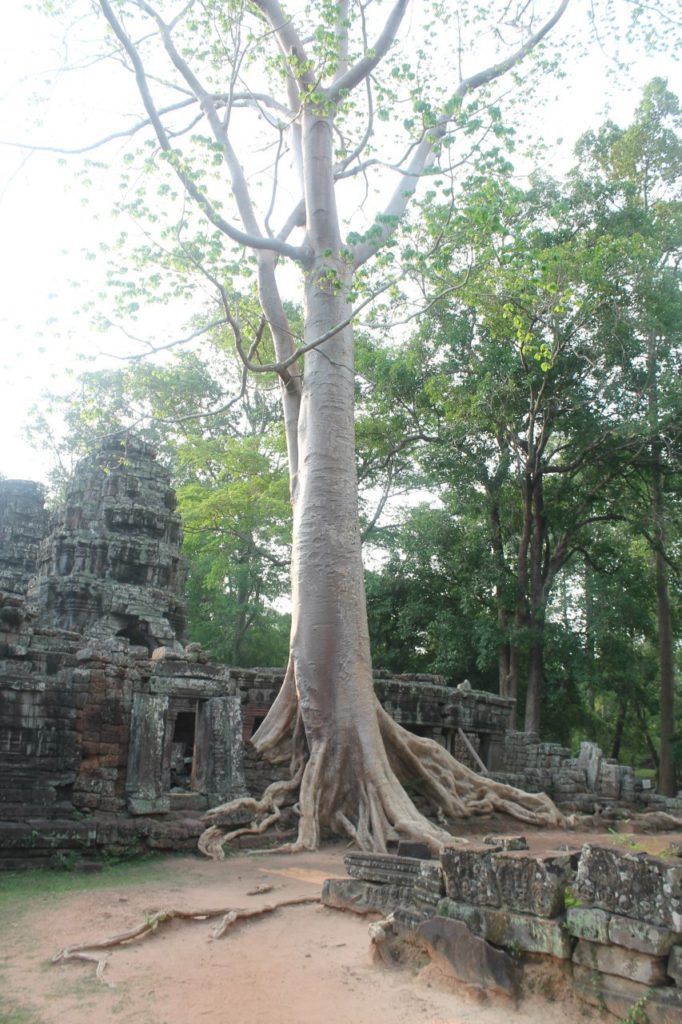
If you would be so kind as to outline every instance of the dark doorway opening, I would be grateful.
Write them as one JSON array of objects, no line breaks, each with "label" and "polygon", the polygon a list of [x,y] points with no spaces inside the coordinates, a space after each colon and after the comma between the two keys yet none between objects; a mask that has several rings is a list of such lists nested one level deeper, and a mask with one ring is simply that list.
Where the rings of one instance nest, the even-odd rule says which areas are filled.
[{"label": "dark doorway opening", "polygon": [[170,769],[170,781],[171,789],[192,790],[195,773],[195,756],[197,713],[196,706],[190,709],[178,710],[174,719],[171,746]]}]

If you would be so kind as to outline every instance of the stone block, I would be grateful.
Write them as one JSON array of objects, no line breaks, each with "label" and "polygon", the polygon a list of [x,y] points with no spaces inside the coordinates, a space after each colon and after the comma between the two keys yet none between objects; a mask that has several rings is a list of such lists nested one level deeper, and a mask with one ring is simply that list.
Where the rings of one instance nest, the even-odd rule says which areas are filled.
[{"label": "stone block", "polygon": [[634,853],[588,844],[583,849],[573,890],[576,896],[585,902],[620,915],[666,927],[676,931],[682,931],[682,865],[668,863],[644,853]]},{"label": "stone block", "polygon": [[[323,904],[331,908],[347,910],[362,914],[374,911],[386,915],[398,907],[404,906],[418,914],[420,909],[414,906],[412,888],[408,886],[375,884],[355,879],[328,879],[323,883],[321,899]],[[419,916],[423,919],[432,915],[430,911],[425,911]]]},{"label": "stone block", "polygon": [[566,927],[568,932],[577,938],[605,944],[609,943],[609,924],[611,916],[608,912],[595,908],[572,907],[567,910],[566,917]]},{"label": "stone block", "polygon": [[417,927],[416,935],[424,944],[431,958],[460,981],[484,990],[513,996],[517,987],[516,970],[514,962],[508,954],[494,947],[483,939],[472,934],[465,922],[434,916]]},{"label": "stone block", "polygon": [[596,744],[589,742],[582,742],[578,759],[578,763],[585,769],[587,784],[590,791],[595,791],[600,771],[603,755],[600,749]]},{"label": "stone block", "polygon": [[605,945],[580,939],[573,953],[573,962],[597,970],[602,973],[617,975],[653,987],[660,986],[667,983],[666,969],[667,962],[665,957],[655,957],[613,945]]},{"label": "stone block", "polygon": [[682,990],[675,987],[653,989],[647,986],[615,975],[603,974],[589,968],[575,964],[573,968],[573,981],[575,994],[585,1002],[602,1010],[606,1009],[620,1020],[626,1019],[634,1007],[638,1005],[649,1024],[678,1024],[682,1018]]},{"label": "stone block", "polygon": [[622,769],[618,764],[602,763],[599,775],[598,784],[598,793],[605,798],[616,800],[620,797]]},{"label": "stone block", "polygon": [[438,861],[430,861],[409,857],[400,857],[389,854],[379,854],[354,851],[344,856],[344,864],[350,877],[364,881],[382,884],[407,885],[417,884],[439,896],[443,894],[443,878],[441,866]]},{"label": "stone block", "polygon": [[570,857],[562,854],[551,854],[533,857],[521,852],[506,852],[492,855],[492,865],[496,876],[501,906],[514,910],[544,918],[556,917],[564,912],[564,894],[572,875]]},{"label": "stone block", "polygon": [[676,943],[682,942],[682,935],[667,928],[629,918],[613,915],[609,923],[609,942],[640,952],[656,956],[665,956]]},{"label": "stone block", "polygon": [[162,661],[177,661],[184,660],[184,652],[180,645],[166,646],[160,646],[154,649],[151,654],[151,658],[153,662]]},{"label": "stone block", "polygon": [[682,945],[675,945],[670,951],[667,966],[667,974],[674,980],[676,985],[682,988]]},{"label": "stone block", "polygon": [[[127,805],[129,813],[133,815],[144,815],[164,813],[168,813],[170,809],[170,800],[168,796],[156,798],[145,798],[128,796]],[[92,806],[86,804],[85,799],[79,802],[84,806]]]},{"label": "stone block", "polygon": [[497,876],[493,862],[493,853],[497,849],[489,845],[474,846],[470,845],[465,848],[445,847],[441,854],[446,896],[456,902],[484,906],[499,907],[501,902]]},{"label": "stone block", "polygon": [[463,904],[445,897],[438,905],[438,914],[464,922],[472,932],[497,946],[533,953],[543,953],[559,959],[568,959],[572,956],[573,940],[564,927],[564,918],[543,919],[503,909]]}]

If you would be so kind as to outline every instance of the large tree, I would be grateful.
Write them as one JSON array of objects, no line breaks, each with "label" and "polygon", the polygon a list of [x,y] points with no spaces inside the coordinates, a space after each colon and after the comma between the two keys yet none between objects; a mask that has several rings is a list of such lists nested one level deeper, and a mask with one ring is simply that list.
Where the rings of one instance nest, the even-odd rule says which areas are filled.
[{"label": "large tree", "polygon": [[[179,205],[178,224],[164,236],[181,258],[213,285],[246,368],[279,375],[293,504],[292,598],[293,615],[289,663],[282,691],[254,740],[257,750],[274,759],[291,759],[292,777],[254,805],[263,826],[287,791],[299,791],[299,847],[316,847],[323,824],[349,836],[361,846],[381,849],[395,835],[424,837],[436,846],[447,836],[418,812],[400,784],[402,778],[422,776],[425,792],[444,814],[455,816],[498,806],[530,821],[558,819],[547,799],[496,786],[463,769],[436,745],[403,732],[382,710],[374,697],[363,582],[354,445],[354,363],[352,322],[372,296],[364,290],[370,260],[390,271],[392,242],[424,174],[446,188],[470,132],[498,128],[499,108],[490,104],[493,84],[526,61],[560,21],[570,0],[472,2],[450,10],[449,5],[318,0],[286,10],[277,0],[192,0],[180,7],[143,0],[95,0],[91,6],[108,25],[108,51],[133,76],[145,113],[142,121],[115,135],[153,133],[144,166],[166,176],[158,191]],[[304,325],[301,339],[286,314],[280,272],[287,264],[297,271],[303,287]],[[230,287],[254,263],[262,319],[251,327]],[[383,171],[377,187],[389,197],[382,210],[365,219],[362,189],[353,191],[352,182],[371,183],[376,170]],[[118,280],[133,312],[139,304],[139,284],[124,266]],[[343,188],[350,181],[350,203],[361,211],[351,231],[342,222]],[[135,213],[149,212],[148,198],[128,174],[127,186]],[[204,849],[218,851],[223,839],[218,828],[205,836]],[[265,361],[259,348],[265,337],[272,340],[275,356]],[[261,145],[254,134],[271,134]]]},{"label": "large tree", "polygon": [[[514,23],[515,46],[506,47],[504,33],[488,35],[490,61],[447,88],[429,70],[429,51],[443,59],[443,35],[454,32],[458,20],[438,4],[424,6],[422,24],[414,11],[411,32],[420,34],[424,46],[411,61],[397,44],[410,6],[407,0],[373,6],[323,0],[291,14],[276,1],[188,4],[171,14],[143,0],[98,0],[119,57],[132,71],[162,160],[214,230],[218,248],[235,244],[255,254],[262,324],[250,337],[233,306],[216,252],[202,270],[214,283],[246,366],[259,371],[258,343],[266,329],[272,337],[276,357],[268,366],[280,377],[293,505],[292,589],[293,610],[289,665],[281,692],[253,741],[259,752],[274,759],[291,758],[292,781],[268,792],[254,810],[268,814],[287,789],[299,791],[300,822],[297,846],[316,847],[323,824],[348,835],[361,846],[383,849],[391,836],[421,836],[438,845],[446,834],[419,813],[401,785],[401,778],[423,776],[425,791],[442,812],[453,816],[498,805],[534,821],[558,819],[547,800],[494,786],[462,768],[437,746],[404,732],[381,709],[374,695],[363,581],[355,459],[353,321],[358,302],[357,277],[368,262],[390,244],[422,176],[449,162],[454,131],[466,122],[473,96],[519,65],[555,27],[569,3],[563,0],[537,25],[526,3],[496,5],[502,18]],[[361,177],[379,161],[372,148],[392,104],[404,111],[403,153],[389,157],[397,178],[386,205],[363,232],[344,233],[336,196],[345,179]],[[247,141],[239,154],[240,107],[255,109],[272,132],[276,158],[269,171],[270,197],[261,205],[250,178],[254,171]],[[304,336],[298,345],[282,299],[277,267],[288,260],[303,276]],[[196,157],[207,149],[227,174],[227,191],[218,192]],[[219,851],[223,834],[214,828],[204,839],[204,849]],[[284,177],[292,208],[285,210],[277,189]],[[190,118],[193,135],[177,143],[188,127],[178,121],[180,111]],[[225,208],[230,192],[236,207],[237,221]],[[269,222],[281,214],[285,225],[276,233]],[[160,41],[164,60],[151,47]],[[284,150],[292,165],[285,170]]]}]

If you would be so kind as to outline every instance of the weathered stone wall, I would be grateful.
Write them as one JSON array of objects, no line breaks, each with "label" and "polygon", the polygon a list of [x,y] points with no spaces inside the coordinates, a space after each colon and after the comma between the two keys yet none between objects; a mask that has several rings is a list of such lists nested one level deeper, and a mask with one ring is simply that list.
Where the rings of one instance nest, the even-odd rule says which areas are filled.
[{"label": "weathered stone wall", "polygon": [[603,803],[612,802],[632,803],[636,798],[647,799],[637,788],[633,769],[605,757],[595,743],[582,742],[578,758],[572,757],[570,751],[558,744],[541,742],[536,734],[509,732],[505,736],[503,757],[504,771],[496,774],[495,778],[531,792],[546,792],[560,804],[578,809],[593,810],[595,802]]},{"label": "weathered stone wall", "polygon": [[454,688],[446,685],[442,677],[431,675],[405,675],[392,678],[386,671],[375,672],[375,690],[382,705],[395,720],[409,730],[436,740],[469,767],[478,771],[482,764],[492,772],[504,768],[504,737],[510,727],[514,706],[512,701],[486,692],[476,691],[466,682]]},{"label": "weathered stone wall", "polygon": [[[161,819],[179,844],[201,829],[200,813],[208,807],[244,793],[258,795],[289,768],[262,761],[248,742],[272,704],[284,678],[281,669],[242,669],[213,665],[196,644],[182,645],[185,617],[183,598],[185,571],[180,552],[182,531],[168,472],[157,463],[153,449],[134,439],[112,440],[80,464],[61,507],[47,520],[41,487],[26,481],[0,481],[0,816],[12,825],[12,851],[27,843],[37,855],[71,842],[118,842],[116,836],[144,835],[149,842],[162,842]],[[584,744],[578,759],[559,746],[510,731],[513,702],[473,690],[466,682],[455,688],[433,675],[392,676],[378,671],[375,678],[376,695],[389,713],[409,730],[434,739],[469,766],[531,790],[545,790],[560,801],[586,807],[598,800],[631,800],[634,794],[632,771],[607,760],[594,745]],[[91,815],[96,825],[75,828],[74,816]],[[51,831],[62,838],[55,843],[32,840]]]},{"label": "weathered stone wall", "polygon": [[71,693],[70,674],[75,662],[76,637],[66,633],[31,631],[25,622],[17,643],[15,634],[0,630],[0,644],[4,649],[4,656],[0,660],[0,676],[3,680],[0,701],[0,818],[5,820],[29,818],[38,815],[59,816],[73,812],[73,785],[80,760],[80,746],[75,724],[77,711]]},{"label": "weathered stone wall", "polygon": [[560,851],[539,856],[529,854],[524,838],[489,836],[480,846],[447,847],[438,861],[386,854],[349,853],[345,859],[349,879],[328,879],[323,886],[323,900],[328,906],[365,912],[372,909],[394,920],[380,934],[384,937],[393,930],[403,939],[407,936],[447,966],[458,979],[477,988],[515,995],[522,982],[526,955],[542,956],[571,970],[575,994],[585,1002],[624,1019],[638,1007],[641,1019],[653,1024],[677,1024],[682,1018],[682,862],[587,844],[579,854]]},{"label": "weathered stone wall", "polygon": [[146,645],[149,650],[183,637],[185,625],[183,593],[186,572],[180,554],[182,531],[168,472],[155,461],[154,449],[138,440],[106,442],[98,453],[80,462],[61,507],[52,515],[49,532],[40,546],[36,570],[29,589],[41,625],[77,631],[103,640],[116,635],[127,636],[133,643]]},{"label": "weathered stone wall", "polygon": [[[45,536],[47,525],[47,514],[44,508],[44,488],[32,481],[16,480],[0,480],[0,592],[25,594],[29,579],[35,572],[40,544]],[[3,603],[0,607],[0,621],[10,624],[9,619],[2,614],[2,609],[10,606]]]}]

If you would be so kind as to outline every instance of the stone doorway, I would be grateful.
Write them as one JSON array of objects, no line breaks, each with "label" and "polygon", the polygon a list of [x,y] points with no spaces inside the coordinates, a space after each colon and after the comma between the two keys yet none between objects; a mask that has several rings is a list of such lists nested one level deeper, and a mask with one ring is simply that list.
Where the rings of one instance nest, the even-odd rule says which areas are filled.
[{"label": "stone doorway", "polygon": [[236,696],[211,696],[206,692],[197,697],[187,692],[192,681],[184,679],[185,693],[136,693],[133,698],[126,788],[128,809],[131,814],[166,813],[171,810],[200,810],[244,793],[241,759],[241,716],[239,700]]},{"label": "stone doorway", "polygon": [[162,774],[170,793],[196,791],[199,774],[197,762],[201,760],[203,751],[197,749],[197,719],[200,701],[179,698],[170,700],[166,730],[167,741]]}]

